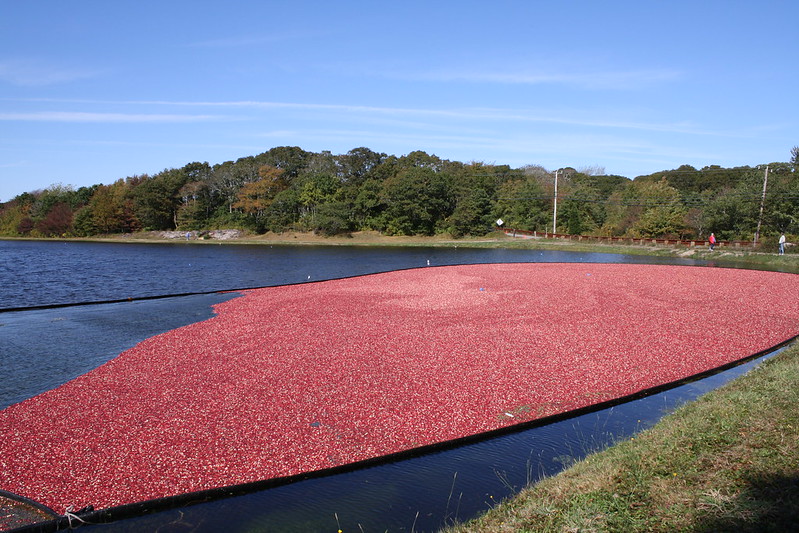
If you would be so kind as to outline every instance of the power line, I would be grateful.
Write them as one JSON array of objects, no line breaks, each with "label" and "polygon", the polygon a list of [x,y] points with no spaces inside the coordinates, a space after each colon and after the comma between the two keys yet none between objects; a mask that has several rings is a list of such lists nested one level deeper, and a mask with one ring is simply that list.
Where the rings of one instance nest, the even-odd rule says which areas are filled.
[{"label": "power line", "polygon": [[[636,207],[652,207],[677,205],[690,206],[698,206],[707,205],[716,201],[719,197],[707,199],[696,197],[662,200],[633,200],[629,201],[621,200],[612,200],[608,198],[576,196],[558,196],[558,200],[562,202],[566,201]],[[554,198],[550,195],[542,195],[538,196],[528,196],[498,197],[498,200],[511,201],[531,201],[536,200],[549,201]],[[723,197],[741,201],[759,202],[761,195],[740,193],[722,195]],[[787,194],[777,194],[766,196],[769,202],[799,200],[799,195]]]}]

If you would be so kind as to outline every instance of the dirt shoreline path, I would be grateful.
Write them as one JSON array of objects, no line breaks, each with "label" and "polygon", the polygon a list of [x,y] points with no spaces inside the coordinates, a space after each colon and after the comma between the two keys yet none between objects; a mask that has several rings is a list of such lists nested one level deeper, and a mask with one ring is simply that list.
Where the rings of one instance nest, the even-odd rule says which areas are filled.
[{"label": "dirt shoreline path", "polygon": [[100,508],[322,469],[470,435],[616,398],[704,371],[766,349],[799,334],[799,275],[715,268],[644,265],[546,263],[433,267],[323,282],[255,290],[216,306],[217,317],[149,338],[104,365],[60,387],[0,411],[0,488],[42,503],[59,511],[91,505]]}]

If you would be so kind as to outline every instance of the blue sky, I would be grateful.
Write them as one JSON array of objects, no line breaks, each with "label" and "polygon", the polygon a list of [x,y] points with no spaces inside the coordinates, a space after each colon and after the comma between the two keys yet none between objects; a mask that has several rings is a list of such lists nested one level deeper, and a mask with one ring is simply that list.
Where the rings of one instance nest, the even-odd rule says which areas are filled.
[{"label": "blue sky", "polygon": [[204,161],[215,164],[286,145],[339,154],[360,146],[399,156],[418,149],[452,160],[547,167],[603,167],[607,173],[632,177],[689,164],[696,167],[753,165],[789,160],[791,148],[799,144],[798,58],[799,1],[467,1],[339,2],[141,1],[137,2],[0,0],[0,201],[57,183],[79,187]]}]

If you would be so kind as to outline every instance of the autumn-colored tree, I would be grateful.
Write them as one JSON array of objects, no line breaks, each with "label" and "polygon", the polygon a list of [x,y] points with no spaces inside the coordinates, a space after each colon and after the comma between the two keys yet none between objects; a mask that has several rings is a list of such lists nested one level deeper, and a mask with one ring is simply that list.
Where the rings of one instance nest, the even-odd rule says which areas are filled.
[{"label": "autumn-colored tree", "polygon": [[287,188],[288,185],[284,178],[285,170],[265,165],[258,169],[259,180],[244,184],[239,190],[236,202],[231,205],[235,209],[239,209],[246,214],[253,217],[258,225],[262,224],[266,211],[278,193]]},{"label": "autumn-colored tree", "polygon": [[29,216],[24,216],[19,222],[16,229],[16,232],[22,235],[26,235],[30,233],[34,228],[34,222]]},{"label": "autumn-colored tree", "polygon": [[63,236],[70,232],[72,228],[73,212],[69,205],[65,203],[57,203],[48,212],[45,217],[36,223],[35,228],[37,232],[44,236]]},{"label": "autumn-colored tree", "polygon": [[[29,216],[31,203],[33,202],[33,197],[28,193],[24,193],[10,201],[0,205],[0,234],[5,235],[15,235],[30,232],[33,228],[33,223]],[[24,219],[27,219],[28,223],[22,224]],[[27,231],[20,231],[21,228]]]},{"label": "autumn-colored tree", "polygon": [[[484,233],[501,217],[507,227],[543,231],[552,229],[555,173],[535,164],[513,169],[505,165],[448,161],[419,150],[400,156],[381,154],[361,146],[339,156],[327,151],[316,153],[285,146],[215,165],[196,162],[151,176],[138,174],[112,184],[77,189],[59,184],[0,203],[0,235],[86,235],[142,229],[208,229],[234,227],[279,231],[292,228],[331,233],[358,230],[376,230],[392,234],[448,232],[455,236]],[[751,239],[759,226],[763,237],[799,232],[799,182],[796,178],[799,161],[799,147],[792,148],[789,162],[730,168],[711,165],[700,169],[687,165],[634,179],[603,175],[600,167],[586,167],[582,173],[570,167],[558,169],[558,233],[649,237],[681,236],[700,239],[712,230],[721,239]],[[767,193],[763,200],[766,166],[769,170]]]},{"label": "autumn-colored tree", "polygon": [[91,211],[91,225],[94,233],[105,233],[128,232],[137,230],[140,226],[133,213],[132,201],[128,198],[126,182],[119,180],[112,185],[108,186],[100,186],[92,197],[88,207]]}]

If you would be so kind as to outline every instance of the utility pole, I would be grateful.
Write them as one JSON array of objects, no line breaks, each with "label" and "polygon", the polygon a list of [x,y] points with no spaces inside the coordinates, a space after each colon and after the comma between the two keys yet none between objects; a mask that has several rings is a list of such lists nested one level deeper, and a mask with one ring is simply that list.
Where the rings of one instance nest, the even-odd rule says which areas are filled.
[{"label": "utility pole", "polygon": [[554,199],[553,222],[553,232],[552,230],[553,235],[557,233],[557,210],[558,188],[558,176],[559,170],[555,170],[554,189]]},{"label": "utility pole", "polygon": [[769,166],[766,166],[763,185],[763,188],[760,206],[759,215],[756,232],[754,238],[754,244],[757,244],[759,238],[764,208],[764,204],[766,196],[768,174],[769,170]]}]

